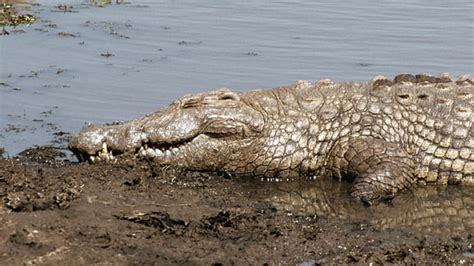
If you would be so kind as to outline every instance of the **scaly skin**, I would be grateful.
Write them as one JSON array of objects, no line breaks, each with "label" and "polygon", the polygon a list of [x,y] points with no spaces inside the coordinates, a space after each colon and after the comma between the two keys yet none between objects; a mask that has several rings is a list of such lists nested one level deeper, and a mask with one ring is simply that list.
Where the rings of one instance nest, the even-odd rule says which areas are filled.
[{"label": "scaly skin", "polygon": [[224,89],[198,94],[185,96],[162,109],[138,119],[121,124],[87,127],[72,138],[68,147],[82,160],[109,160],[122,153],[136,153],[140,156],[152,158],[162,163],[194,170],[217,171],[233,176],[256,176],[273,180],[292,179],[304,176],[331,176],[355,181],[350,194],[370,204],[376,200],[393,198],[397,192],[419,181],[428,182],[474,184],[474,130],[473,126],[474,82],[467,76],[462,76],[454,80],[446,74],[435,77],[426,74],[414,75],[402,74],[393,80],[377,77],[367,83],[336,83],[329,80],[322,80],[314,84],[302,80],[288,87],[237,93]]}]

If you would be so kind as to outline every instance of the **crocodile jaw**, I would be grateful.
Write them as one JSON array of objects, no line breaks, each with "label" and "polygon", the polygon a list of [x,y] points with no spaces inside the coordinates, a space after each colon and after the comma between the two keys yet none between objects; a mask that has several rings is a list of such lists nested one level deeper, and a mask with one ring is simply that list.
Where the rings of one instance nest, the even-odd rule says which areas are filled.
[{"label": "crocodile jaw", "polygon": [[[210,142],[214,142],[214,146],[218,145],[218,141],[213,140],[205,135],[198,135],[198,136],[178,142],[171,143],[160,143],[162,144],[148,142],[142,143],[138,148],[134,144],[134,149],[130,151],[124,151],[113,149],[108,146],[106,141],[103,141],[99,150],[90,152],[85,152],[71,148],[80,161],[88,161],[92,163],[100,161],[115,161],[117,156],[125,153],[132,154],[139,158],[144,158],[156,161],[162,163],[172,163],[173,161],[182,162],[189,156],[192,156],[198,153],[207,144],[208,146]],[[92,133],[91,138],[95,140],[98,139],[102,139],[96,134]],[[146,138],[139,138],[140,141]]]},{"label": "crocodile jaw", "polygon": [[[69,147],[80,161],[110,160],[123,153],[133,154],[139,157],[152,158],[166,163],[176,161],[190,161],[182,158],[201,156],[205,160],[215,160],[204,164],[205,168],[209,164],[216,165],[220,155],[213,156],[231,145],[242,148],[242,143],[249,139],[261,134],[264,124],[261,113],[242,100],[238,95],[226,89],[220,89],[211,92],[186,96],[174,102],[169,106],[140,118],[120,124],[87,127],[83,129],[69,141]],[[194,162],[184,165],[193,168]],[[197,165],[203,165],[200,161]]]}]

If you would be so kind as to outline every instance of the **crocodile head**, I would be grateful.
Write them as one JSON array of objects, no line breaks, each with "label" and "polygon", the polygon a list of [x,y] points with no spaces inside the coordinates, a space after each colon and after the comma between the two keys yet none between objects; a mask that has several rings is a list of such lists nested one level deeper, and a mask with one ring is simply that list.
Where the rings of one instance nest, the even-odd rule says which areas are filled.
[{"label": "crocodile head", "polygon": [[225,88],[210,92],[185,96],[166,107],[137,119],[123,123],[100,126],[91,126],[84,128],[70,140],[69,147],[80,161],[110,160],[121,154],[134,154],[141,157],[151,158],[164,163],[177,165],[192,169],[219,169],[226,163],[228,157],[238,153],[243,156],[247,149],[251,148],[258,140],[264,126],[264,121],[261,113],[235,93]]}]

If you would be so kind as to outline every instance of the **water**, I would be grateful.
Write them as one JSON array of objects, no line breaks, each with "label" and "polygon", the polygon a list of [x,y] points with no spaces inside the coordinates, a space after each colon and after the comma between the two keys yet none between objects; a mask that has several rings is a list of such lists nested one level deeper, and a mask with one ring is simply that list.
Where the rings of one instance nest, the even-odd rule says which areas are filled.
[{"label": "water", "polygon": [[53,133],[78,131],[86,122],[99,123],[131,119],[154,110],[185,94],[204,91],[223,86],[239,91],[262,87],[270,87],[287,84],[299,79],[316,80],[322,78],[341,80],[366,80],[377,74],[392,76],[400,72],[463,73],[474,73],[474,5],[472,1],[335,1],[315,1],[305,0],[283,1],[136,1],[122,5],[111,5],[101,8],[79,0],[67,1],[72,7],[63,12],[56,7],[60,1],[46,0],[31,8],[40,18],[34,25],[17,27],[26,32],[0,36],[0,81],[7,85],[0,85],[0,143],[11,156],[35,144],[44,145],[58,138]]},{"label": "water", "polygon": [[474,187],[446,186],[433,185],[419,186],[412,190],[402,192],[389,203],[381,203],[368,207],[351,197],[348,192],[352,184],[345,182],[339,182],[329,179],[321,178],[321,179],[296,182],[284,182],[255,184],[255,182],[244,182],[243,186],[248,192],[249,197],[254,198],[256,202],[266,202],[281,212],[285,212],[289,215],[294,215],[326,217],[328,220],[335,219],[346,222],[354,227],[354,231],[366,231],[369,225],[379,230],[401,229],[429,235],[437,235],[444,238],[448,238],[461,235],[465,236],[474,233]]}]

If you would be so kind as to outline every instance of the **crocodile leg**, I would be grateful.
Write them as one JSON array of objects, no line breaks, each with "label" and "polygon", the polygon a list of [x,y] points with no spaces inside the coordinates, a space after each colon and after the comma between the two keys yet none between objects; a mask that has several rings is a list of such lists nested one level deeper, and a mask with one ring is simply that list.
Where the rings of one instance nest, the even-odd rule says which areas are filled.
[{"label": "crocodile leg", "polygon": [[380,139],[368,137],[363,137],[355,139],[337,147],[334,152],[339,153],[340,162],[339,165],[332,164],[332,170],[338,172],[340,177],[343,173],[354,178],[354,183],[350,192],[352,196],[361,200],[371,205],[375,201],[393,198],[399,190],[410,187],[415,182],[413,157],[394,143],[389,143]]}]

